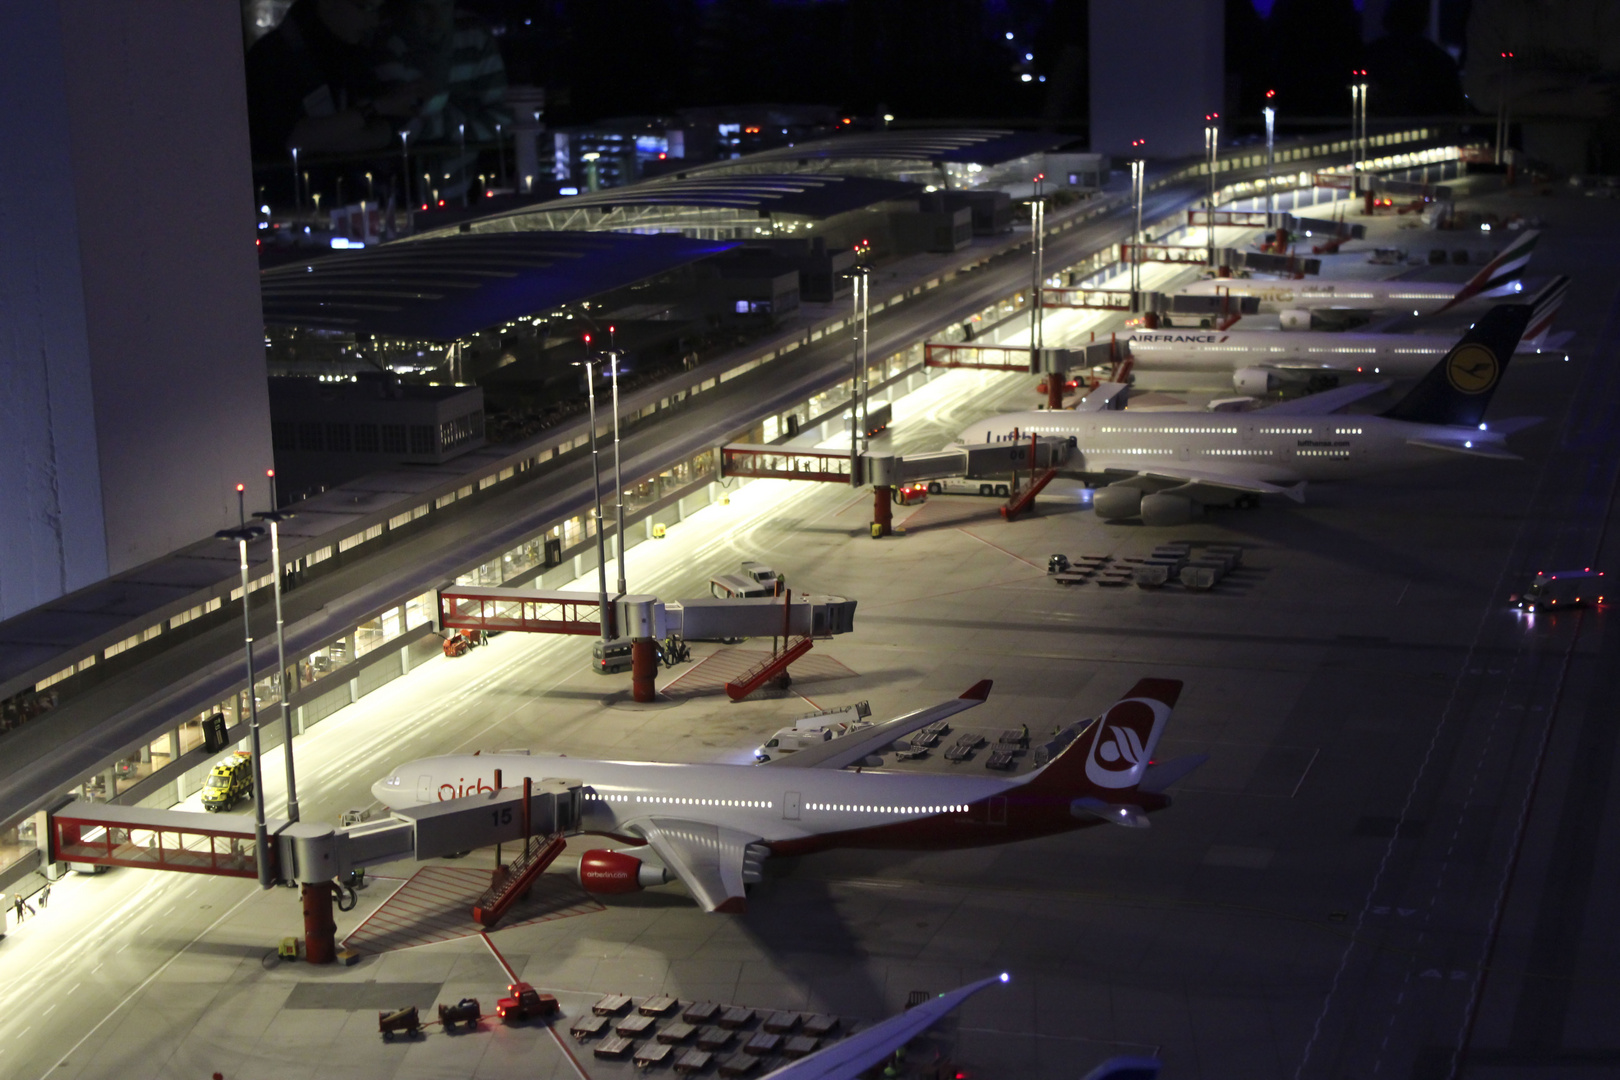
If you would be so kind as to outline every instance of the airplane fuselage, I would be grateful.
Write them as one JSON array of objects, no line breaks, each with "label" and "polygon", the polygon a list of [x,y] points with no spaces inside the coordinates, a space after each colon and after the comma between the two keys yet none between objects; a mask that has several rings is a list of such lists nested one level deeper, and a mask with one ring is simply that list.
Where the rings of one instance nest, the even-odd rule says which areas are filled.
[{"label": "airplane fuselage", "polygon": [[1410,444],[1412,440],[1500,447],[1505,437],[1495,432],[1406,422],[1372,415],[1283,415],[1268,417],[1264,410],[1249,413],[1113,411],[1082,413],[1060,410],[1002,414],[964,429],[956,442],[973,444],[1026,440],[1032,435],[1076,439],[1077,451],[1064,471],[1100,476],[1111,471],[1151,471],[1156,465],[1278,484],[1346,479],[1437,462],[1444,452]]},{"label": "airplane fuselage", "polygon": [[[652,763],[592,760],[554,755],[448,755],[414,761],[373,785],[373,795],[390,808],[428,804],[494,789],[495,770],[500,769],[502,787],[520,786],[524,778],[576,777],[585,783],[584,832],[636,842],[634,821],[654,817],[698,820],[758,836],[775,854],[802,854],[834,847],[892,848],[910,850],[943,849],[987,845],[1068,831],[1100,823],[1095,816],[1071,812],[1072,794],[1043,796],[1020,779],[891,772],[808,769],[745,765]],[[1150,811],[1166,804],[1163,797],[1143,793],[1138,801]]]},{"label": "airplane fuselage", "polygon": [[1179,290],[1183,295],[1249,297],[1258,299],[1260,313],[1324,308],[1407,311],[1417,314],[1432,314],[1451,304],[1463,287],[1456,284],[1397,281],[1356,281],[1312,282],[1288,279],[1238,278],[1219,278],[1193,282]]},{"label": "airplane fuselage", "polygon": [[1286,370],[1409,377],[1424,375],[1455,343],[1454,339],[1441,336],[1318,331],[1238,330],[1175,329],[1135,330],[1122,337],[1138,369],[1149,371],[1234,371],[1253,367]]}]

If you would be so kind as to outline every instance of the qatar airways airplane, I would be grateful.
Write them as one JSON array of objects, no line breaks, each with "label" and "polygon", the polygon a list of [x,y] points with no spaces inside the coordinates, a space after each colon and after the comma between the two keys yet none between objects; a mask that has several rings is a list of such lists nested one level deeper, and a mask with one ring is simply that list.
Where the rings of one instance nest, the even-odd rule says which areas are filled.
[{"label": "qatar airways airplane", "polygon": [[1339,409],[1388,387],[1388,381],[1350,385],[1247,412],[1173,411],[1040,411],[1006,414],[975,423],[958,435],[957,443],[977,444],[1042,437],[1073,440],[1076,451],[1063,471],[1100,481],[1092,505],[1099,518],[1114,520],[1139,517],[1148,526],[1177,526],[1201,514],[1203,506],[1254,503],[1262,494],[1282,494],[1302,503],[1305,481],[1344,479],[1432,463],[1443,453],[1518,461],[1505,447],[1505,437],[1540,421],[1533,417],[1484,422],[1484,413],[1532,313],[1527,303],[1492,307],[1408,393],[1380,415],[1342,415]]},{"label": "qatar airways airplane", "polygon": [[985,702],[992,683],[983,680],[957,698],[759,765],[681,764],[591,760],[557,755],[465,754],[422,759],[401,766],[371,789],[391,809],[431,803],[490,788],[499,769],[503,785],[563,776],[583,780],[585,801],[582,829],[646,851],[589,850],[580,859],[581,886],[596,894],[626,893],[678,877],[705,910],[732,913],[745,911],[745,886],[759,879],[762,860],[772,854],[799,855],[840,847],[916,850],[968,848],[1056,834],[1107,822],[1136,828],[1148,825],[1147,815],[1171,804],[1163,790],[1208,759],[1202,754],[1159,764],[1151,759],[1183,684],[1175,680],[1143,678],[1101,717],[1075,722],[1032,751],[1039,767],[1018,778],[874,770],[896,739]]},{"label": "qatar airways airplane", "polygon": [[1212,278],[1191,283],[1178,291],[1184,295],[1251,297],[1259,299],[1259,311],[1288,314],[1316,309],[1336,309],[1410,311],[1415,315],[1439,313],[1473,299],[1517,291],[1539,234],[1527,230],[1463,285],[1399,280],[1322,282],[1287,279],[1240,278]]},{"label": "qatar airways airplane", "polygon": [[[1281,379],[1319,375],[1378,375],[1398,378],[1420,376],[1455,345],[1455,340],[1436,334],[1371,333],[1356,331],[1325,331],[1229,330],[1168,328],[1159,330],[1132,330],[1121,337],[1138,371],[1165,371],[1232,372],[1234,388],[1243,393],[1262,393],[1276,389]],[[1569,277],[1559,276],[1526,301],[1534,312],[1515,352],[1536,354],[1569,336],[1550,334],[1552,322],[1568,291]]]}]

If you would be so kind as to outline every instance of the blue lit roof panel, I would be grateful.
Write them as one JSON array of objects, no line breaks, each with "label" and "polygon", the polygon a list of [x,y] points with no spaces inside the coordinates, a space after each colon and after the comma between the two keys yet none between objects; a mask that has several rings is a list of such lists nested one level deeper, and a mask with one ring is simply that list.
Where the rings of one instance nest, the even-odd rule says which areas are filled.
[{"label": "blue lit roof panel", "polygon": [[265,324],[439,341],[449,341],[523,317],[555,309],[651,278],[737,246],[728,242],[696,240],[674,234],[642,235],[605,232],[533,232],[525,233],[475,233],[382,245],[361,251],[347,251],[263,271],[260,279]]}]

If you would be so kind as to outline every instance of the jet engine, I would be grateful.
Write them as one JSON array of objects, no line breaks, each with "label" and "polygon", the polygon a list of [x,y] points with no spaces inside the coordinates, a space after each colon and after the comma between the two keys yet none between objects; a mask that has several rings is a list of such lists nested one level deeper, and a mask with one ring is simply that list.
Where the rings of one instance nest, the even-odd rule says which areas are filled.
[{"label": "jet engine", "polygon": [[1280,328],[1284,330],[1302,330],[1307,331],[1312,328],[1312,319],[1311,312],[1306,309],[1288,309],[1279,312],[1279,318]]},{"label": "jet engine", "polygon": [[1259,368],[1240,368],[1233,373],[1233,385],[1239,393],[1252,395],[1263,394],[1278,388],[1280,381],[1275,373]]},{"label": "jet engine", "polygon": [[1162,527],[1183,525],[1202,515],[1203,508],[1201,504],[1185,496],[1163,493],[1144,496],[1140,501],[1140,516],[1145,526]]},{"label": "jet engine", "polygon": [[1141,488],[1117,484],[1113,484],[1095,490],[1092,501],[1093,508],[1098,518],[1106,520],[1115,520],[1135,517],[1140,512],[1143,501]]},{"label": "jet engine", "polygon": [[647,887],[666,883],[671,878],[666,868],[645,863],[640,859],[623,852],[597,849],[585,852],[581,858],[578,872],[580,885],[586,892],[601,895],[631,893]]}]

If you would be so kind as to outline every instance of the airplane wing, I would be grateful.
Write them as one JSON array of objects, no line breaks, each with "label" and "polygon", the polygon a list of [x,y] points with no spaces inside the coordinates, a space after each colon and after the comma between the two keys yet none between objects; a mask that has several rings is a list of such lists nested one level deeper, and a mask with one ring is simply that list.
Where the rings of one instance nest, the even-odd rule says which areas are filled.
[{"label": "airplane wing", "polygon": [[[1219,473],[1173,467],[1155,466],[1133,473],[1115,482],[1159,492],[1174,489],[1193,498],[1198,498],[1201,490],[1214,498],[1224,497],[1235,491],[1250,494],[1280,494],[1303,504],[1305,486],[1303,482],[1288,487],[1255,479]],[[1113,475],[1114,469],[1104,475]]]},{"label": "airplane wing", "polygon": [[958,698],[911,712],[872,727],[795,752],[775,757],[757,767],[774,767],[841,769],[887,750],[895,740],[921,728],[981,704],[987,697],[992,684],[991,680],[981,680]]},{"label": "airplane wing", "polygon": [[740,913],[746,909],[743,875],[749,845],[759,841],[760,837],[714,824],[669,818],[653,818],[628,824],[644,837],[668,869],[681,879],[703,909],[709,912]]},{"label": "airplane wing", "polygon": [[1412,438],[1405,441],[1409,445],[1442,451],[1505,461],[1521,461],[1522,457],[1507,450],[1498,444],[1491,442],[1467,440],[1460,437],[1454,440]]},{"label": "airplane wing", "polygon": [[1388,388],[1392,384],[1388,379],[1374,382],[1356,383],[1268,406],[1255,412],[1265,412],[1267,416],[1290,415],[1323,415],[1331,413]]},{"label": "airplane wing", "polygon": [[965,1000],[988,986],[1008,982],[1008,975],[1002,975],[985,978],[940,995],[765,1075],[761,1080],[852,1080],[881,1062],[897,1049],[919,1035],[956,1008]]},{"label": "airplane wing", "polygon": [[1071,411],[1080,412],[1092,412],[1105,411],[1113,408],[1116,400],[1129,389],[1129,385],[1125,383],[1104,382],[1099,384],[1094,390],[1089,391],[1073,406]]}]

